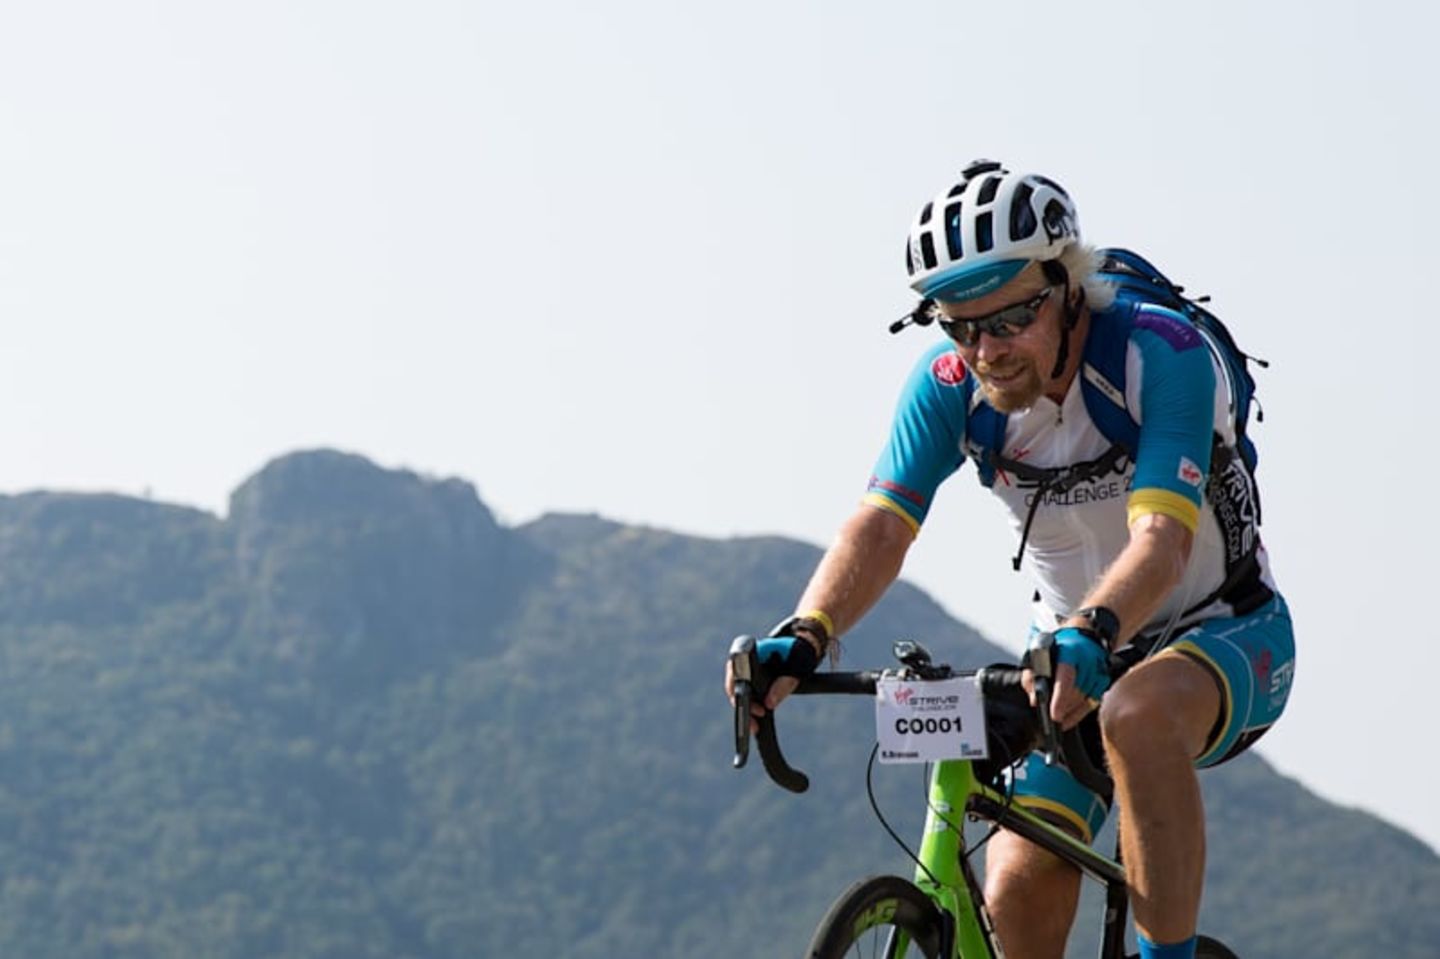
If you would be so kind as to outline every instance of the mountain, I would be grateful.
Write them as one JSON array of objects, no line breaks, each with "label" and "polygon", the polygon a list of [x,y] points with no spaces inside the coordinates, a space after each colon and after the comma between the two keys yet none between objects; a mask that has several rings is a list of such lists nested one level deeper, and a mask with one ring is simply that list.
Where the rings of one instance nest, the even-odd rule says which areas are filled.
[{"label": "mountain", "polygon": [[[549,516],[516,529],[501,526],[467,483],[381,469],[357,456],[318,450],[278,458],[235,490],[227,517],[129,498],[35,493],[0,498],[0,864],[0,954],[31,957],[411,957],[797,954],[827,902],[854,877],[876,871],[908,873],[905,858],[876,822],[864,792],[873,719],[864,701],[792,701],[782,713],[782,737],[791,760],[812,775],[812,791],[796,797],[770,786],[756,766],[734,772],[719,667],[732,633],[759,631],[788,611],[819,555],[813,546],[776,538],[701,539],[584,516]],[[1440,937],[1440,856],[1377,818],[1327,804],[1250,754],[1203,777],[1212,832],[1204,926],[1251,956],[1433,956]],[[1006,657],[916,589],[900,583],[847,641],[849,663],[883,665],[892,638],[919,637],[944,661],[975,665]],[[925,788],[919,770],[877,770],[876,801],[903,838],[917,835]],[[1083,912],[1072,955],[1092,954],[1094,914]]]}]

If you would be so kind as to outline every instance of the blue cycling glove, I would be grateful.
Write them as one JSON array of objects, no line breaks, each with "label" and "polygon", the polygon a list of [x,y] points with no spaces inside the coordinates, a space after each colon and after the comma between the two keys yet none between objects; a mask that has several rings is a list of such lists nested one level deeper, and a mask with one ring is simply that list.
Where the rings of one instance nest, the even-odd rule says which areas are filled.
[{"label": "blue cycling glove", "polygon": [[756,644],[757,661],[775,676],[805,677],[813,673],[819,664],[820,658],[812,644],[803,638],[791,636],[765,637]]},{"label": "blue cycling glove", "polygon": [[1076,627],[1062,627],[1053,633],[1057,662],[1070,664],[1076,671],[1076,687],[1083,694],[1092,699],[1099,699],[1110,685],[1110,678],[1107,651],[1099,639]]}]

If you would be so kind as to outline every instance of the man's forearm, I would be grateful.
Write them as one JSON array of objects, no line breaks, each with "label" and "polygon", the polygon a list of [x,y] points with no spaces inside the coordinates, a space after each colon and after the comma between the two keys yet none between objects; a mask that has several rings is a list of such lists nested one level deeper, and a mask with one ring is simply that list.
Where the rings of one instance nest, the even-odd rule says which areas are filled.
[{"label": "man's forearm", "polygon": [[819,609],[831,619],[837,636],[852,627],[878,600],[897,577],[914,536],[910,529],[899,517],[875,507],[862,506],[841,528],[834,542],[826,552],[800,599],[798,610],[802,612]]},{"label": "man's forearm", "polygon": [[[1194,537],[1184,525],[1168,516],[1153,514],[1138,519],[1131,530],[1130,541],[1082,602],[1082,608],[1100,606],[1111,609],[1121,621],[1117,644],[1126,642],[1148,622],[1182,578]],[[1062,625],[1085,625],[1081,621],[1071,616]]]}]

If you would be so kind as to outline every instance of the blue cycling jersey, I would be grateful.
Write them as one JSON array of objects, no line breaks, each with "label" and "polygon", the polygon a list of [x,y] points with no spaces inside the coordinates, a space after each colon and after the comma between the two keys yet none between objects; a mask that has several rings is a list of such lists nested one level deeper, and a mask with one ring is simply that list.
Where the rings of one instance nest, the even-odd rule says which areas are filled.
[{"label": "blue cycling jersey", "polygon": [[[1139,516],[1157,512],[1177,518],[1196,534],[1185,577],[1157,613],[1153,625],[1233,614],[1236,586],[1230,572],[1258,541],[1258,509],[1248,476],[1242,481],[1226,472],[1210,482],[1212,452],[1235,442],[1231,397],[1216,360],[1187,318],[1163,307],[1117,299],[1116,305],[1092,315],[1091,324],[1129,322],[1128,336],[1118,340],[1126,351],[1125,405],[1141,427],[1134,455],[1117,458],[1109,471],[1067,488],[1051,488],[1000,469],[992,489],[1006,506],[1018,535],[1031,519],[1024,550],[1038,593],[1037,625],[1049,629],[1074,609],[1127,543],[1129,525]],[[940,484],[964,464],[968,419],[984,394],[948,341],[927,350],[904,387],[887,444],[875,468],[865,501],[899,515],[918,533]],[[1061,403],[1042,396],[1031,408],[1009,414],[1005,424],[1003,457],[1030,466],[1053,469],[1098,460],[1113,446],[1092,420],[1082,397],[1081,378],[1092,371],[1082,367]],[[1273,589],[1262,548],[1251,576]]]}]

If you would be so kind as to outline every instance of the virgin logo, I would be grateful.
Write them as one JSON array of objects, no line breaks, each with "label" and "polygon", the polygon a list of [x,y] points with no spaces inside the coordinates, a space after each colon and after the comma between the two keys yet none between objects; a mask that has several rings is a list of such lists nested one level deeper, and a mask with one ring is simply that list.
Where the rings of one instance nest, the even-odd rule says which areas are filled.
[{"label": "virgin logo", "polygon": [[1182,457],[1179,465],[1178,476],[1181,480],[1192,486],[1198,487],[1204,479],[1204,475],[1195,463],[1186,457]]},{"label": "virgin logo", "polygon": [[950,386],[958,386],[965,378],[967,372],[963,361],[959,355],[953,351],[947,351],[935,359],[932,364],[932,373],[936,380],[943,385]]},{"label": "virgin logo", "polygon": [[894,694],[894,698],[897,704],[903,705],[909,702],[912,697],[914,692],[913,688],[905,687],[900,687]]}]

